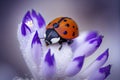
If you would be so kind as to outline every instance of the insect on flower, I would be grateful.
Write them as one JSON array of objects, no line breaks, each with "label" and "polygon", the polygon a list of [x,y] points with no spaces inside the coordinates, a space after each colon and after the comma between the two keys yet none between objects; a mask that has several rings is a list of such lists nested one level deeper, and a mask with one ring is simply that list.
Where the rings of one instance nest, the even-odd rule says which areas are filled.
[{"label": "insect on flower", "polygon": [[79,34],[78,26],[77,25],[75,21],[70,18],[66,17],[59,17],[55,19],[48,24],[46,28],[47,29],[45,35],[45,41],[47,45],[54,44],[55,43],[59,43],[61,45],[59,49],[59,51],[62,47],[62,43],[64,42],[68,42],[66,43],[71,44],[72,43],[72,39],[76,38]]},{"label": "insect on flower", "polygon": [[[33,11],[28,11],[23,18],[22,22],[21,23],[18,27],[18,32],[17,34],[18,40],[20,44],[20,48],[22,52],[21,52],[26,63],[29,69],[32,74],[34,80],[105,80],[108,76],[110,73],[111,65],[104,65],[108,59],[109,55],[109,49],[107,49],[92,62],[92,64],[88,63],[85,62],[86,58],[93,54],[99,47],[102,42],[103,38],[102,34],[101,36],[97,31],[90,31],[84,32],[79,35],[79,32],[77,24],[70,18],[66,17],[59,17],[50,22],[47,26],[46,26],[44,18],[40,15],[42,14],[37,14],[35,10],[31,10]],[[68,43],[71,43],[72,40],[74,40],[70,46]],[[87,66],[85,66],[85,64],[90,64]],[[46,46],[46,44],[49,44],[49,46]],[[63,45],[62,47],[61,49],[61,45]],[[43,34],[45,33],[46,35]]]}]

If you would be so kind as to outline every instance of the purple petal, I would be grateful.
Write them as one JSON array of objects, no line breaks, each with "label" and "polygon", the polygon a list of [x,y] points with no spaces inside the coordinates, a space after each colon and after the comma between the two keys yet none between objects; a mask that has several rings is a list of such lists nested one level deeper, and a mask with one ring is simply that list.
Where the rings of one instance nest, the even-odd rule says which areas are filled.
[{"label": "purple petal", "polygon": [[25,15],[22,21],[21,32],[23,36],[24,34],[24,37],[27,33],[27,29],[31,32],[30,28],[25,24],[27,21],[32,20],[32,19],[30,15],[30,11],[28,11]]},{"label": "purple petal", "polygon": [[88,80],[105,80],[110,74],[111,65],[109,65],[104,67],[103,67],[99,69],[94,72],[91,72],[91,73],[88,78]]},{"label": "purple petal", "polygon": [[93,31],[89,32],[89,33],[86,38],[85,41],[89,41],[89,40],[97,37],[98,36],[98,32],[96,31]]},{"label": "purple petal", "polygon": [[37,14],[34,9],[33,11],[32,9],[32,16],[36,18],[38,22],[39,28],[43,27],[44,24],[45,26],[45,21],[39,12],[38,16]]},{"label": "purple petal", "polygon": [[70,76],[69,77],[76,75],[81,69],[83,65],[84,59],[86,57],[82,56],[80,56],[73,59],[73,60],[68,66],[65,72],[66,76]]},{"label": "purple petal", "polygon": [[37,30],[34,36],[32,41],[31,46],[31,47],[34,46],[32,45],[36,43],[41,45],[41,42],[38,35],[38,34]]},{"label": "purple petal", "polygon": [[86,56],[80,56],[75,58],[74,57],[73,61],[78,61],[78,66],[81,70],[84,60],[84,57]]},{"label": "purple petal", "polygon": [[[27,33],[28,30],[30,33],[36,30],[35,29],[37,29],[40,33],[43,33],[44,31],[42,31],[42,29],[41,29],[41,31],[38,30],[38,28],[43,28],[45,24],[45,22],[42,16],[41,16],[41,14],[36,14],[35,10],[32,10],[32,13],[30,13],[30,11],[27,12],[24,17],[22,21],[21,31],[22,35],[24,35],[25,36]],[[32,27],[27,25],[28,21],[32,22],[32,25],[34,25],[34,27],[33,26]],[[36,23],[35,23],[37,21],[37,23],[38,25],[36,25]],[[34,18],[36,19],[36,21],[33,19]],[[34,27],[38,27],[38,28],[34,28]],[[32,17],[32,16],[34,16]],[[43,29],[43,30],[45,30]],[[41,35],[41,34],[40,34]]]},{"label": "purple petal", "polygon": [[99,69],[100,74],[101,73],[104,73],[105,75],[104,79],[108,78],[106,77],[110,75],[111,65],[109,65],[107,66]]},{"label": "purple petal", "polygon": [[82,76],[86,77],[90,75],[90,74],[95,72],[97,70],[104,64],[106,63],[104,62],[106,62],[108,58],[108,53],[109,55],[108,50],[108,49],[103,53],[91,64],[86,68],[86,70],[82,72]]},{"label": "purple petal", "polygon": [[108,49],[102,53],[96,60],[100,60],[105,56],[107,56],[106,61],[108,59],[109,53],[108,51],[110,50]]},{"label": "purple petal", "polygon": [[90,41],[91,44],[97,41],[97,43],[96,47],[98,48],[100,45],[102,41],[103,36],[101,34],[99,37]]},{"label": "purple petal", "polygon": [[91,40],[87,41],[82,44],[80,45],[82,46],[77,46],[79,47],[75,50],[74,54],[76,55],[74,55],[75,57],[80,56],[86,55],[84,56],[87,57],[94,53],[98,48],[98,45],[99,47],[102,41],[102,37],[100,36],[96,38],[94,38]]},{"label": "purple petal", "polygon": [[41,67],[41,71],[44,78],[44,80],[55,80],[54,77],[56,73],[56,67],[55,62],[54,55],[51,55],[51,50],[50,48],[46,54],[45,59],[43,59]]},{"label": "purple petal", "polygon": [[49,66],[53,66],[54,64],[55,58],[54,60],[54,55],[51,56],[51,50],[49,49],[45,57],[45,62],[47,62]]},{"label": "purple petal", "polygon": [[35,62],[35,63],[39,65],[41,61],[41,57],[43,53],[42,46],[41,42],[38,35],[38,32],[36,31],[32,39],[31,44],[31,52],[33,59]]},{"label": "purple petal", "polygon": [[27,32],[27,28],[29,31],[30,32],[31,32],[30,28],[24,23],[22,23],[21,30],[22,35],[25,36],[26,36]]},{"label": "purple petal", "polygon": [[28,11],[25,15],[22,22],[24,23],[29,20],[32,20],[32,18],[30,14],[30,11]]},{"label": "purple petal", "polygon": [[76,38],[75,38],[73,43],[70,45],[72,49],[73,52],[79,47],[83,44],[89,41],[98,37],[98,32],[96,31],[89,31],[81,33],[81,35],[80,35]]}]

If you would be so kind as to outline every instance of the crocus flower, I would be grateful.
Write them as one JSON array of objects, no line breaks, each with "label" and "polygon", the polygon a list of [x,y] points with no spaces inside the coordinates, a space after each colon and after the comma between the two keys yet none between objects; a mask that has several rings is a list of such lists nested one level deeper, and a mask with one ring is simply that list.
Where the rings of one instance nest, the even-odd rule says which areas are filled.
[{"label": "crocus flower", "polygon": [[93,54],[99,47],[100,46],[102,42],[103,36],[101,35],[96,31],[89,31],[81,33],[80,33],[79,37],[75,38],[73,43],[70,45],[66,44],[68,43],[63,43],[63,46],[60,51],[59,49],[60,45],[57,43],[52,45],[46,46],[44,39],[45,27],[46,26],[44,18],[42,17],[40,13],[36,13],[35,9],[31,11],[28,11],[23,18],[23,19],[20,25],[19,23],[17,35],[19,43],[20,43],[20,48],[22,52],[21,52],[27,65],[33,76],[33,79],[36,80],[103,80],[107,78],[110,73],[111,65],[108,65],[104,66],[104,65],[108,58],[109,54],[109,49],[107,49],[100,55],[89,65],[85,68],[84,67],[85,64],[89,64],[90,63],[85,63],[86,58]]}]

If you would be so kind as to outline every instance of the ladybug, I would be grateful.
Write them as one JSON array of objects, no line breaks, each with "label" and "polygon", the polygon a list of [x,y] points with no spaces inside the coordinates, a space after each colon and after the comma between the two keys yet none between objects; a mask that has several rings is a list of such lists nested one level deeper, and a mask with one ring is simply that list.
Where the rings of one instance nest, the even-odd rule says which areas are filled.
[{"label": "ladybug", "polygon": [[62,43],[64,42],[68,42],[66,43],[70,44],[74,41],[72,39],[76,38],[79,34],[78,26],[77,26],[76,22],[72,19],[68,17],[59,17],[55,19],[49,23],[46,27],[45,39],[46,45],[54,44],[55,43],[59,43],[61,45],[59,49],[59,51],[62,47]]}]

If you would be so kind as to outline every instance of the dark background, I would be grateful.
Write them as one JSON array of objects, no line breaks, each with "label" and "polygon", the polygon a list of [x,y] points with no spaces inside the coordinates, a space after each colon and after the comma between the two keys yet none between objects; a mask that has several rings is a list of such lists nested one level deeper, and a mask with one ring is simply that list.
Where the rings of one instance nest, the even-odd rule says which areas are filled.
[{"label": "dark background", "polygon": [[2,78],[1,77],[8,76],[11,74],[16,75],[23,76],[30,73],[27,67],[21,54],[21,52],[19,48],[19,44],[17,40],[17,28],[19,23],[21,22],[24,15],[28,10],[35,9],[36,11],[41,13],[44,17],[47,23],[53,19],[59,16],[66,16],[71,17],[77,22],[80,27],[80,31],[91,30],[96,30],[98,31],[105,36],[103,42],[101,46],[94,56],[92,59],[97,56],[107,48],[110,48],[110,56],[106,64],[112,64],[111,74],[108,79],[109,80],[120,80],[120,75],[119,77],[120,71],[120,64],[119,60],[120,56],[120,45],[119,47],[120,41],[120,25],[119,0],[58,0],[60,1],[54,0],[50,0],[52,1],[46,0],[47,1],[43,0],[34,1],[26,0],[1,0],[0,2],[0,80],[2,80]]}]

